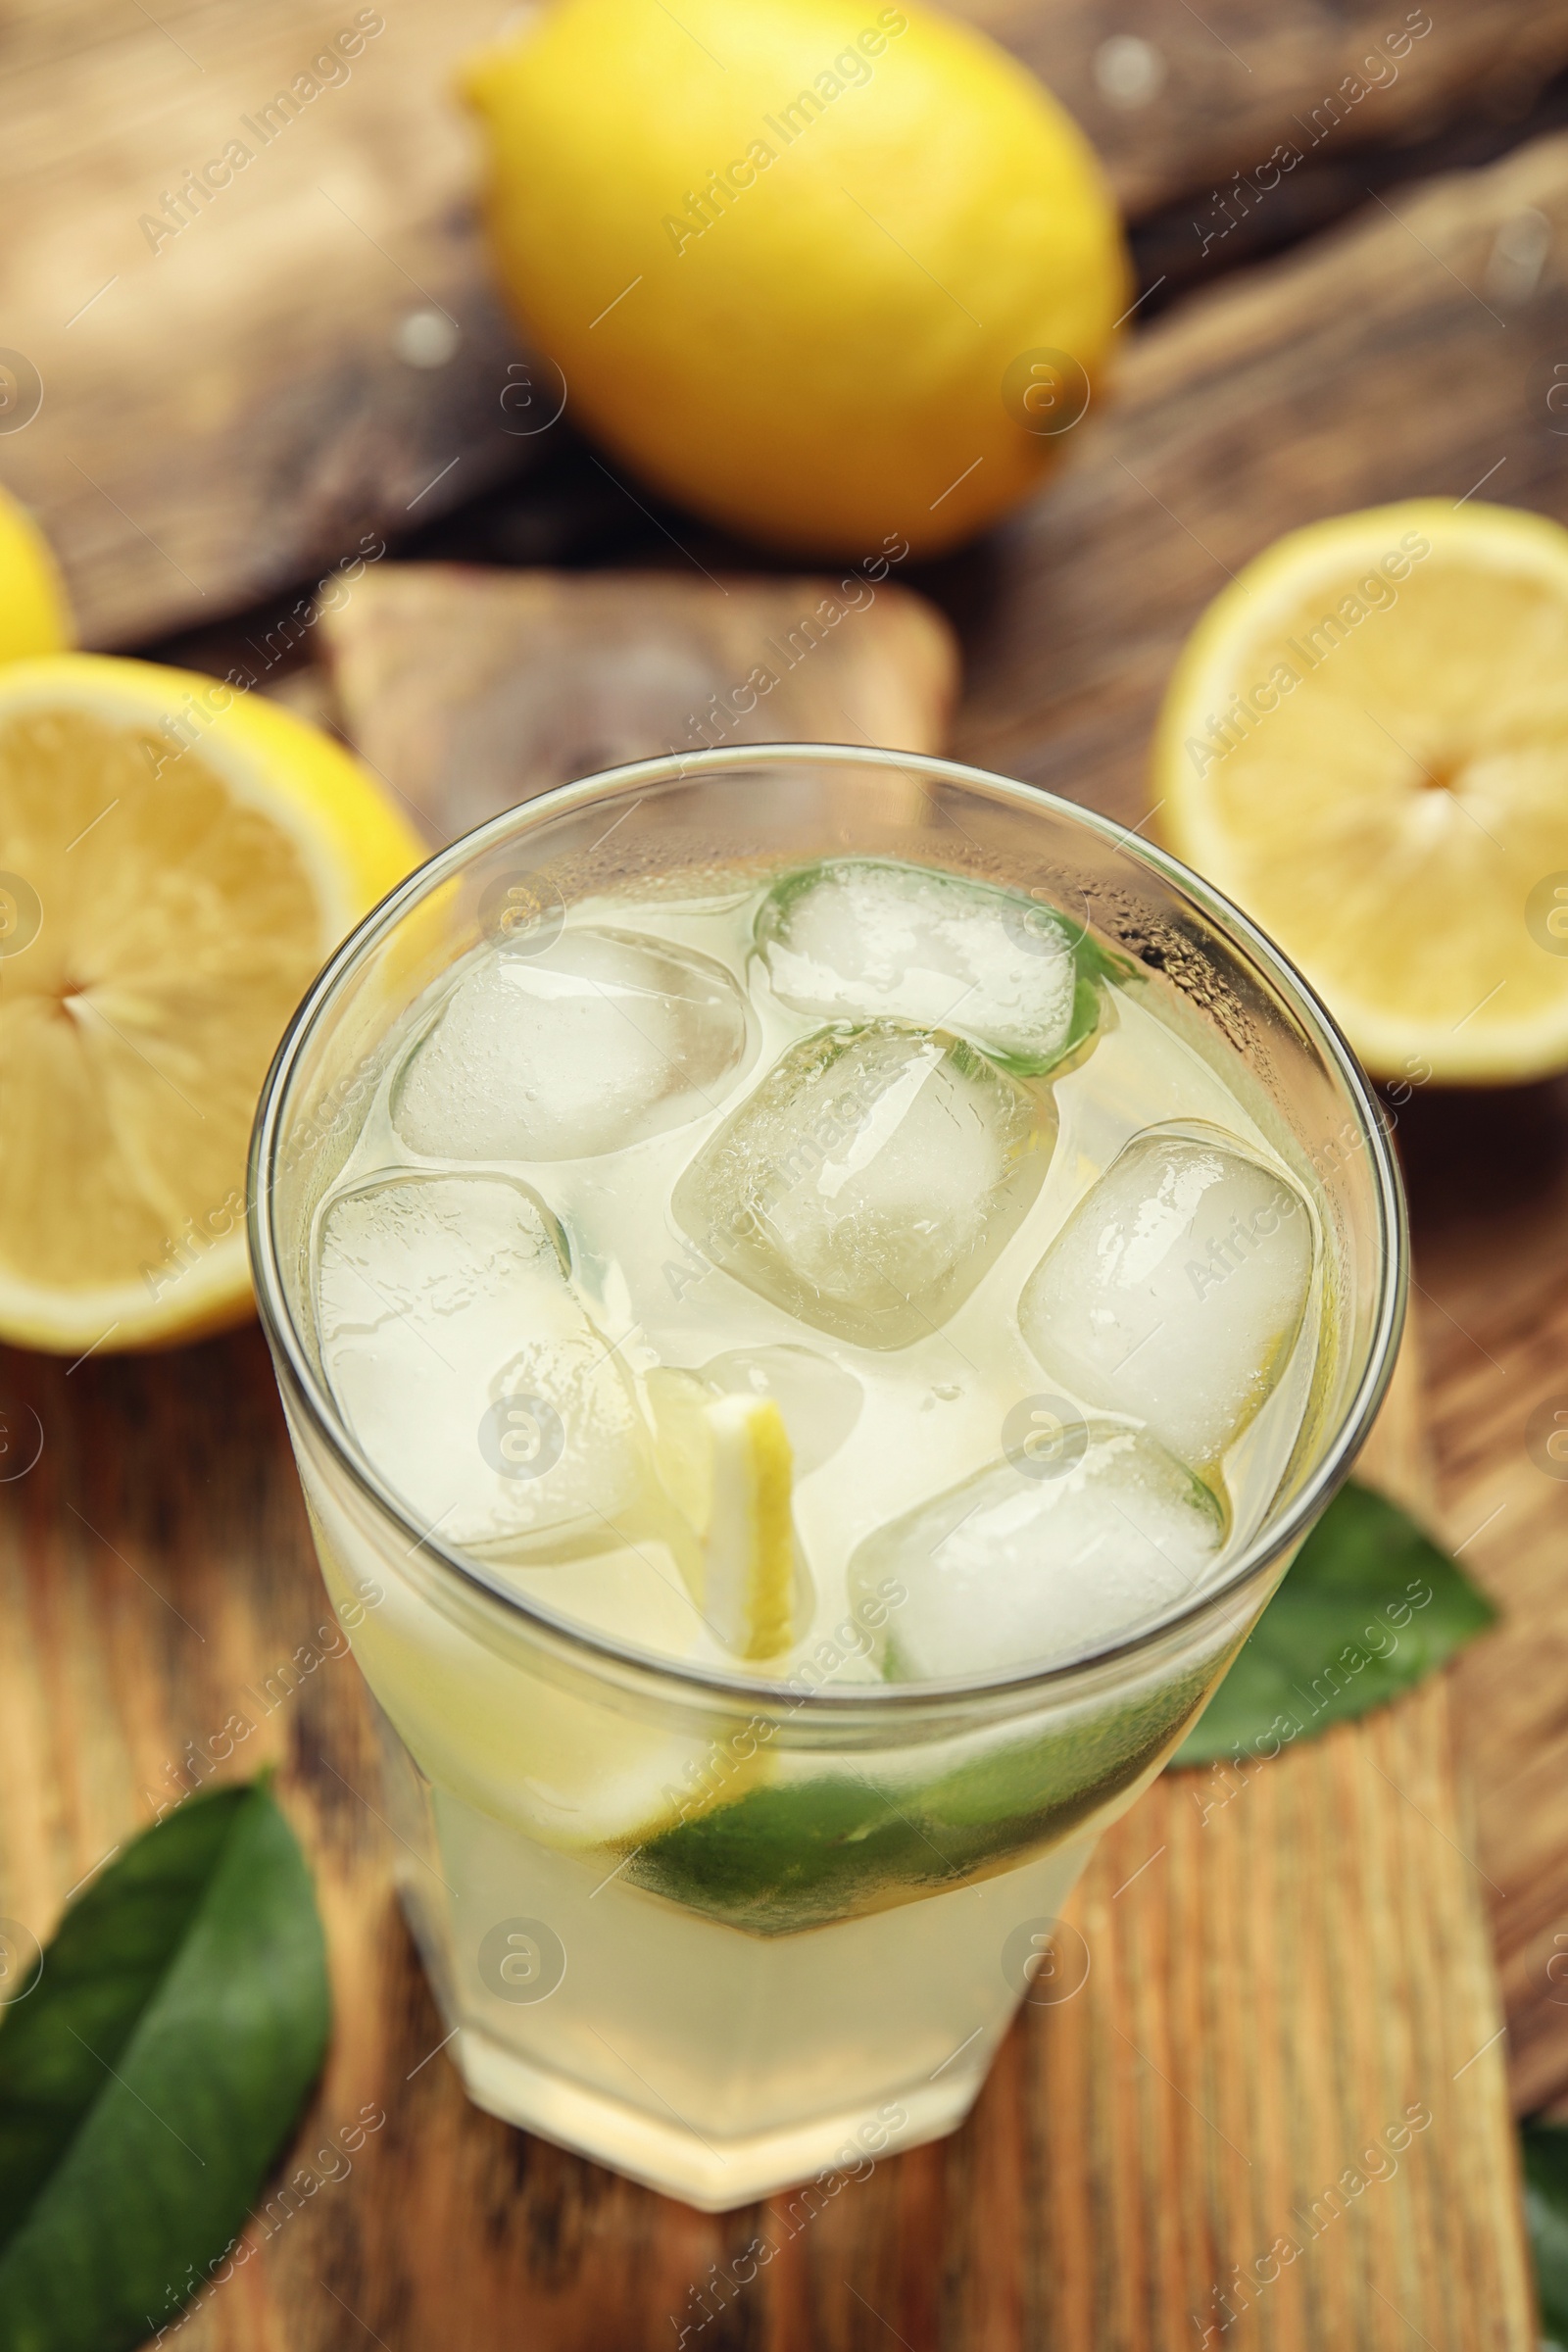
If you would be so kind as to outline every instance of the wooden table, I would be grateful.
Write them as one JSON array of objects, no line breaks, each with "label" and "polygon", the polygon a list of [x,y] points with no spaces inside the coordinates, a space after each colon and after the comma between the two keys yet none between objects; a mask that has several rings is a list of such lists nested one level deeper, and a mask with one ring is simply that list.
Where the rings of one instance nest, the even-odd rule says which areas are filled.
[{"label": "wooden table", "polygon": [[[354,1664],[335,1649],[264,1348],[254,1331],[158,1358],[0,1359],[0,1404],[36,1413],[46,1441],[36,1468],[0,1492],[1,1909],[45,1935],[68,1893],[171,1795],[213,1775],[278,1763],[283,1799],[310,1851],[329,1935],[338,2023],[327,2070],[286,2166],[292,2177],[340,2121],[373,2101],[389,2119],[356,2165],[283,2225],[256,2224],[257,2255],[190,2326],[196,2352],[312,2352],[375,2337],[389,2347],[660,2347],[710,2311],[696,2341],[847,2352],[894,2336],[913,2348],[1160,2352],[1196,2341],[1400,2348],[1412,2332],[1446,2352],[1526,2352],[1531,2329],[1498,2003],[1443,1683],[1252,1772],[1168,1774],[1104,1839],[1072,1909],[1091,1966],[1070,2002],[1023,2011],[968,2124],[948,2142],[886,2161],[810,2211],[786,2196],[729,2217],[701,2217],[481,2115],[466,2101],[392,1895],[396,1843],[383,1818],[368,1710]],[[391,572],[339,625],[338,710],[350,727],[390,628],[409,722],[380,749],[440,832],[441,709],[454,680],[440,628],[450,583]],[[875,680],[891,735],[918,746],[941,721],[928,690],[941,624],[888,606],[883,626],[802,677],[802,691],[858,700]],[[499,649],[539,632],[539,584],[474,582],[460,607],[470,676],[497,680],[461,703],[470,729],[517,697]],[[1419,1506],[1428,1496],[1412,1356],[1380,1430],[1377,1476]],[[732,593],[723,660],[792,590]],[[606,600],[586,582],[553,609],[603,634]],[[776,2250],[755,2285],[733,2292],[734,2264],[759,2235]],[[236,1715],[252,1729],[221,1765],[212,1755]]]},{"label": "wooden table", "polygon": [[[1568,1097],[1549,1088],[1498,1103],[1414,1100],[1399,1129],[1417,1184],[1418,1301],[1438,1498],[1449,1534],[1507,1613],[1448,1680],[1224,1788],[1202,1775],[1167,1775],[1105,1840],[1078,1900],[1092,1970],[1073,2002],[1024,2015],[962,2132],[878,2168],[792,2233],[788,2208],[702,2218],[483,2117],[464,2101],[395,1907],[367,1713],[352,1663],[325,1660],[270,1706],[267,1679],[309,1647],[325,1612],[264,1350],[254,1331],[147,1360],[0,1358],[0,1404],[31,1406],[46,1434],[37,1469],[0,1494],[0,1908],[46,1933],[66,1894],[181,1781],[237,1707],[256,1725],[237,1761],[279,1760],[283,1799],[311,1849],[331,1942],[339,2021],[328,2068],[291,2163],[368,2098],[389,2116],[346,2181],[320,2190],[186,2333],[196,2352],[647,2347],[674,2342],[699,2291],[760,2231],[779,2255],[689,2341],[719,2347],[1116,2352],[1193,2345],[1525,2347],[1533,2341],[1507,2109],[1567,2092],[1568,1825],[1556,1814],[1568,1735],[1567,1496],[1523,1446],[1529,1411],[1568,1386]],[[141,188],[330,20],[287,0],[131,12],[83,0],[0,24],[12,74],[10,161],[54,170],[28,195],[49,229],[13,247],[12,334],[37,343],[52,398],[33,428],[0,439],[0,475],[42,505],[97,641],[216,617],[331,554],[368,519],[410,524],[461,490],[425,482],[456,451],[461,487],[518,466],[488,410],[514,348],[484,284],[466,209],[467,148],[427,91],[493,15],[410,5],[276,165],[268,251],[246,280],[247,199],[144,267],[130,234]],[[1548,139],[1463,182],[1396,192],[1322,239],[1182,302],[1135,340],[1117,404],[1087,420],[1055,490],[987,547],[926,577],[964,640],[959,753],[1140,819],[1148,727],[1177,645],[1224,576],[1290,524],[1410,491],[1483,492],[1568,515],[1551,383],[1568,342],[1568,149]],[[1208,5],[1191,22],[1139,0],[1113,24],[1087,0],[1049,10],[993,0],[970,11],[1042,65],[1089,121],[1135,211],[1207,204],[1214,180],[1255,162],[1383,23],[1368,7]],[[1438,131],[1469,110],[1520,105],[1568,53],[1568,10],[1489,3],[1435,22],[1404,76],[1334,134],[1337,157]],[[1379,1473],[1398,1491],[1427,1494],[1411,1370]],[[348,647],[291,689],[368,736]],[[1109,35],[1142,41],[1163,78],[1139,105],[1107,95]],[[399,330],[429,308],[457,319],[464,362],[419,368]],[[1234,2279],[1286,2235],[1299,2250],[1242,2309]],[[621,751],[664,749],[663,709],[622,712]],[[1390,2167],[1388,2132],[1412,2104],[1432,2116]],[[919,718],[890,740],[930,741],[944,698],[929,686]],[[568,749],[543,725],[535,784]]]},{"label": "wooden table", "polygon": [[[788,2195],[726,2217],[703,2217],[479,2114],[465,2098],[392,1893],[395,1842],[379,1809],[374,1743],[357,1666],[335,1649],[266,1352],[255,1330],[160,1357],[65,1363],[12,1353],[0,1359],[0,1400],[37,1412],[46,1442],[35,1470],[0,1494],[0,1797],[6,1847],[1,1910],[46,1935],[66,1894],[172,1795],[216,1773],[278,1763],[282,1800],[310,1851],[329,1938],[337,2021],[328,2066],[284,2169],[295,2179],[329,2133],[370,2102],[388,2117],[344,2180],[326,2182],[287,2221],[252,2225],[258,2252],[189,2326],[192,2352],[326,2352],[375,2339],[397,2352],[450,2344],[471,2352],[658,2352],[710,2309],[697,2342],[787,2352],[865,2352],[892,2339],[921,2352],[1181,2352],[1201,2338],[1256,2346],[1526,2352],[1533,2341],[1496,1998],[1441,1680],[1378,1716],[1237,1777],[1169,1773],[1106,1838],[1072,1907],[1091,1966],[1074,1999],[1022,2012],[969,2122],[950,2140],[893,2159],[804,2212]],[[1403,1379],[1380,1437],[1379,1477],[1409,1496],[1422,1488],[1414,1380]],[[777,2251],[743,2294],[711,2289],[759,2235]],[[236,1715],[253,1727],[221,1767],[208,1753]]]}]

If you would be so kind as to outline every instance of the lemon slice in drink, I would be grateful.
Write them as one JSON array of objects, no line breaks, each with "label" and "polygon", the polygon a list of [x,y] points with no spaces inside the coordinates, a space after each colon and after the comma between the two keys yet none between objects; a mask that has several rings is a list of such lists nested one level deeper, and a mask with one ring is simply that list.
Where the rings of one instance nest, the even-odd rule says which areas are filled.
[{"label": "lemon slice in drink", "polygon": [[1544,518],[1486,504],[1421,500],[1337,518],[1289,535],[1256,559],[1208,610],[1185,649],[1168,691],[1156,742],[1152,796],[1168,845],[1256,918],[1313,981],[1375,1075],[1476,1084],[1525,1080],[1568,1067],[1568,532]]},{"label": "lemon slice in drink", "polygon": [[706,1417],[711,1441],[710,1502],[705,1537],[704,1610],[722,1640],[743,1659],[765,1659],[788,1647],[794,1635],[795,1546],[791,1506],[792,1451],[779,1406],[771,1396],[729,1395],[712,1400]]},{"label": "lemon slice in drink", "polygon": [[421,843],[344,750],[276,706],[205,677],[127,661],[65,654],[0,667],[0,1336],[65,1354],[171,1343],[240,1319],[251,1300],[243,1226],[246,1147],[257,1096],[281,1031],[321,961],[354,922],[423,855]]},{"label": "lemon slice in drink", "polygon": [[782,1414],[774,1397],[754,1394],[713,1395],[691,1374],[662,1369],[649,1377],[657,1427],[656,1460],[661,1482],[698,1541],[688,1571],[699,1606],[713,1635],[738,1658],[756,1661],[787,1650],[801,1630],[802,1585],[792,1513],[793,1452]]}]

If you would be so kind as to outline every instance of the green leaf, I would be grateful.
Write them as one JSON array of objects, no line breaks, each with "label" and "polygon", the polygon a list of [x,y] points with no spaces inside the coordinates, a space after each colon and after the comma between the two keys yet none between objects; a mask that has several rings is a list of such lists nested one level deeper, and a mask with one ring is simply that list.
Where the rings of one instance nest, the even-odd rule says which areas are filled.
[{"label": "green leaf", "polygon": [[1521,2126],[1526,2216],[1535,2262],[1543,2330],[1542,2352],[1563,2352],[1568,2345],[1568,2128],[1532,2121]]},{"label": "green leaf", "polygon": [[307,1865],[266,1782],[196,1795],[129,1846],[67,1914],[47,1950],[35,1988],[0,2017],[0,2352],[128,2352],[172,2318],[238,2231],[320,2067],[331,2019],[324,1946]]},{"label": "green leaf", "polygon": [[1350,1482],[1339,1493],[1304,1543],[1290,1571],[1174,1762],[1180,1767],[1245,1754],[1270,1757],[1284,1744],[1384,1704],[1424,1678],[1495,1619],[1495,1608],[1455,1563],[1396,1505],[1368,1488]]}]

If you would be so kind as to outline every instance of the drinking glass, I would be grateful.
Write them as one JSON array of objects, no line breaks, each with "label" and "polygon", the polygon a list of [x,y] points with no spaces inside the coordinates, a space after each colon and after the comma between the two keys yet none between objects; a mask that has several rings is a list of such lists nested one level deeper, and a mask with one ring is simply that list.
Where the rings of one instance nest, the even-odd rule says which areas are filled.
[{"label": "drinking glass", "polygon": [[[1207,884],[1121,826],[1033,789],[947,761],[879,750],[792,745],[724,749],[617,768],[520,805],[434,857],[370,913],[324,967],[284,1037],[265,1088],[252,1143],[250,1231],[255,1282],[326,1584],[380,1711],[404,1902],[469,2094],[491,2112],[712,2211],[951,2131],[970,2107],[1020,1996],[1067,1998],[1087,1960],[1061,1910],[1098,1838],[1168,1760],[1351,1462],[1389,1380],[1402,1320],[1406,1252],[1399,1183],[1371,1090],[1332,1020],[1277,948]],[[320,1367],[310,1297],[315,1215],[356,1142],[378,1079],[429,985],[487,937],[544,953],[576,903],[611,892],[673,900],[746,887],[835,853],[901,858],[997,882],[1069,916],[1129,965],[1146,1000],[1230,1089],[1315,1203],[1324,1260],[1319,1356],[1301,1431],[1272,1498],[1216,1586],[1096,1654],[915,1686],[840,1678],[872,1638],[861,1616],[823,1626],[808,1658],[786,1675],[680,1664],[571,1621],[416,1521],[344,1423]],[[626,1829],[642,1789],[657,1820],[639,1842]],[[910,1498],[920,1492],[918,1431],[909,1429]]]}]

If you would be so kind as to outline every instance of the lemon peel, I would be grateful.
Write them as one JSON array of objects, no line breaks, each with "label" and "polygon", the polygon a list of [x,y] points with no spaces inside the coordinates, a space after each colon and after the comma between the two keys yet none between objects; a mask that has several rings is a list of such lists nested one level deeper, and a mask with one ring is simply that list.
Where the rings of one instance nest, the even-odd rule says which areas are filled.
[{"label": "lemon peel", "polygon": [[66,591],[50,547],[28,512],[4,490],[0,490],[0,662],[63,651],[74,642],[74,629]]}]

